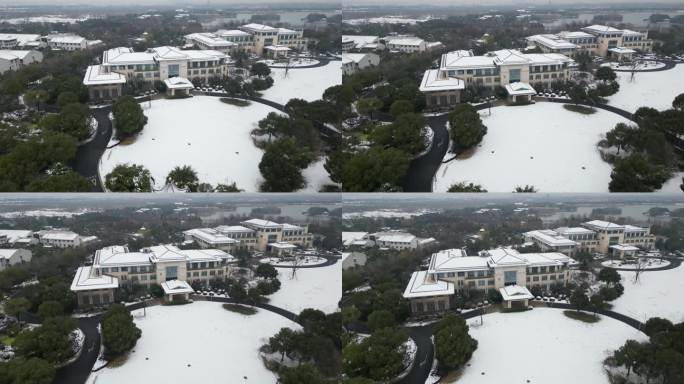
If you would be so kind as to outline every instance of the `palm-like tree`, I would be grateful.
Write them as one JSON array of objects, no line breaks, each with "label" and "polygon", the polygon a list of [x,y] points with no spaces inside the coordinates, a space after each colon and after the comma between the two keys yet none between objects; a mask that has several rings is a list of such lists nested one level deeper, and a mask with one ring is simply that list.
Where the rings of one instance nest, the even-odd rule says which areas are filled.
[{"label": "palm-like tree", "polygon": [[196,171],[190,166],[186,165],[182,166],[178,166],[170,171],[166,178],[166,184],[172,184],[178,187],[178,188],[185,189],[191,192],[196,192],[198,187],[199,182]]}]

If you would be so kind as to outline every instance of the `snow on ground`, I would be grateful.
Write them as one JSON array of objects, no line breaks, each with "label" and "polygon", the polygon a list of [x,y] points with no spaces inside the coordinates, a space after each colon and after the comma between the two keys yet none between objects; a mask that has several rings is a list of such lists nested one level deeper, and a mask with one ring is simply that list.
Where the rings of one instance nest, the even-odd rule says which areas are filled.
[{"label": "snow on ground", "polygon": [[320,191],[323,186],[327,185],[336,184],[330,178],[328,171],[324,167],[326,159],[325,157],[311,164],[301,172],[306,180],[306,187],[301,191],[314,193]]},{"label": "snow on ground", "polygon": [[[586,115],[566,110],[562,104],[541,102],[532,105],[492,108],[492,116],[485,110],[480,112],[488,131],[481,144],[472,156],[466,159],[458,159],[441,165],[436,175],[435,192],[445,192],[453,184],[464,181],[480,184],[490,192],[512,192],[516,186],[532,185],[542,192],[607,192],[612,167],[601,159],[597,146],[603,135],[619,122],[630,122],[618,115],[598,108],[594,114]],[[454,156],[448,152],[444,160]]]},{"label": "snow on ground", "polygon": [[[310,266],[323,264],[328,261],[324,258],[316,256],[305,256],[303,257],[299,257],[297,264],[299,266]],[[266,263],[270,264],[274,266],[292,266],[293,262],[292,260],[284,260],[276,257],[260,258],[259,262],[263,264]]]},{"label": "snow on ground", "polygon": [[679,187],[683,184],[684,172],[675,172],[672,178],[665,182],[660,190],[656,191],[663,193],[682,193],[682,189]]},{"label": "snow on ground", "polygon": [[277,68],[271,68],[271,77],[275,80],[272,87],[262,92],[262,98],[282,104],[286,104],[291,98],[300,98],[309,101],[321,99],[324,90],[332,86],[341,84],[342,78],[340,61],[330,61],[326,66],[312,68],[290,69],[285,76],[285,69]]},{"label": "snow on ground", "polygon": [[[667,260],[663,260],[651,258],[641,258],[639,263],[641,270],[659,268],[668,266],[671,263]],[[605,267],[621,268],[628,269],[637,269],[637,262],[626,262],[619,260],[608,260],[602,262],[601,265]]]},{"label": "snow on ground", "polygon": [[666,63],[652,60],[641,60],[636,62],[636,65],[632,64],[618,63],[612,62],[603,64],[600,66],[608,66],[614,69],[621,70],[651,70],[665,67]]},{"label": "snow on ground", "polygon": [[269,304],[281,307],[298,314],[302,310],[308,308],[318,309],[327,313],[337,311],[338,303],[342,296],[341,287],[341,261],[331,266],[312,268],[306,268],[296,269],[296,277],[292,278],[292,269],[278,269],[278,278],[281,283],[281,289],[269,297]]},{"label": "snow on ground", "polygon": [[625,291],[622,296],[612,302],[613,306],[612,310],[634,318],[643,322],[652,317],[663,317],[675,322],[684,321],[684,305],[681,298],[681,292],[684,292],[684,267],[680,266],[673,269],[662,271],[642,272],[639,276],[639,282],[634,282],[635,272],[627,271],[619,271]]},{"label": "snow on ground", "polygon": [[633,112],[642,106],[647,106],[661,110],[672,108],[672,102],[675,97],[684,92],[684,64],[679,64],[675,68],[664,71],[635,73],[633,81],[631,78],[631,73],[623,72],[617,73],[620,86],[620,90],[615,95],[608,97],[608,104]]},{"label": "snow on ground", "polygon": [[469,320],[470,335],[478,340],[478,347],[470,361],[471,365],[465,368],[460,378],[454,382],[471,384],[508,383],[537,383],[571,384],[578,383],[608,383],[608,379],[603,371],[602,362],[613,350],[624,344],[627,339],[646,340],[646,336],[625,324],[611,318],[603,317],[598,323],[590,324],[565,317],[562,310],[546,308],[536,308],[530,311],[514,313],[496,313],[484,316],[484,325],[479,326],[479,318]]},{"label": "snow on ground", "polygon": [[299,325],[277,314],[261,309],[254,315],[246,316],[225,310],[220,303],[197,302],[179,306],[154,306],[146,309],[146,316],[142,317],[142,310],[133,311],[136,324],[142,331],[142,336],[124,364],[114,368],[108,367],[91,375],[90,382],[104,384],[152,382],[169,383],[191,382],[204,383],[273,383],[277,381],[276,375],[265,368],[259,356],[258,348],[283,327],[300,329]]},{"label": "snow on ground", "polygon": [[56,217],[69,218],[91,212],[98,212],[100,210],[84,209],[77,211],[65,211],[58,209],[45,209],[41,210],[36,210],[18,211],[6,212],[0,213],[0,217],[4,218],[11,219],[22,217]]},{"label": "snow on ground", "polygon": [[287,67],[291,68],[311,66],[319,63],[319,61],[315,59],[309,58],[294,58],[289,61],[289,63],[281,61],[273,60],[262,60],[258,61],[261,62],[272,68],[283,68]]},{"label": "snow on ground", "polygon": [[236,181],[238,187],[249,192],[257,191],[261,176],[258,168],[263,152],[253,144],[250,132],[257,127],[257,123],[269,113],[278,111],[263,104],[253,102],[248,107],[239,107],[223,103],[217,97],[195,96],[188,99],[167,99],[151,101],[151,109],[146,102],[142,104],[148,123],[133,143],[119,145],[105,151],[101,159],[100,174],[103,179],[117,165],[123,163],[143,164],[150,171],[155,180],[156,189],[163,188],[167,174],[176,166],[189,165],[195,169],[201,182],[229,184]]}]

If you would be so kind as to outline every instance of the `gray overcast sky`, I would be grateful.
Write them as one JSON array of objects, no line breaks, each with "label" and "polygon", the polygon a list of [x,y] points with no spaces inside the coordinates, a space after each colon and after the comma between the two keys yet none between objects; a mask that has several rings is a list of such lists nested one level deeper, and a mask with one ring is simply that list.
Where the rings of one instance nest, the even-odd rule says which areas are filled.
[{"label": "gray overcast sky", "polygon": [[313,3],[326,4],[340,4],[340,0],[208,0],[113,0],[65,0],[61,1],[51,0],[0,0],[0,6],[14,6],[37,5],[59,5],[63,6],[74,5],[81,5],[85,4],[90,5],[105,6],[140,5],[138,6],[169,5],[177,6],[188,5],[205,5],[209,4],[217,6],[222,5],[238,4],[243,5],[268,4],[273,4],[277,3],[282,4],[290,3],[299,4]]},{"label": "gray overcast sky", "polygon": [[613,4],[641,4],[645,5],[652,4],[681,4],[684,9],[684,0],[430,0],[428,3],[423,0],[343,0],[343,5],[362,5],[375,4],[406,5],[419,5],[423,4],[438,5],[450,5],[454,6],[463,5],[473,6],[478,5],[482,6],[513,5],[522,7],[533,5],[556,5],[560,6],[577,5],[581,5],[586,6],[590,5]]}]

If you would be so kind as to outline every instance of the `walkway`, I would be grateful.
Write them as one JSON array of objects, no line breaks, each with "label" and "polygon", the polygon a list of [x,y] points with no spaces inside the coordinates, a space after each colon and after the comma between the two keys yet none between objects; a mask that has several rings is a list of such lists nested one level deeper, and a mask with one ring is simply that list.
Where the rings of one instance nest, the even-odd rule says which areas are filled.
[{"label": "walkway", "polygon": [[[288,68],[288,70],[305,69],[315,68],[320,67],[326,66],[331,61],[338,61],[342,60],[337,58],[323,57],[304,57],[306,58],[313,59],[318,61],[318,63],[304,66],[292,66]],[[278,69],[285,69],[285,66],[277,66],[269,65],[269,68]]]},{"label": "walkway", "polygon": [[[669,260],[670,264],[661,267],[642,269],[641,272],[646,272],[661,271],[668,270],[676,268],[680,266],[683,260],[677,258],[671,257],[662,257],[663,260]],[[618,267],[604,266],[598,263],[597,267],[601,268],[604,267],[613,269],[619,271],[635,272],[635,269],[631,268],[622,268]],[[641,257],[646,258],[661,259],[660,257]]]},{"label": "walkway", "polygon": [[670,60],[655,60],[661,62],[662,62],[666,65],[664,67],[647,69],[637,70],[631,71],[633,70],[627,69],[614,69],[614,72],[625,72],[629,73],[633,72],[637,73],[642,72],[656,72],[669,70],[675,67],[679,62]]},{"label": "walkway", "polygon": [[[97,328],[100,322],[101,314],[99,314],[91,317],[83,318],[78,318],[78,327],[85,333],[85,339],[82,353],[75,362],[67,366],[58,369],[52,384],[85,384],[91,373],[92,368],[97,360],[99,353],[101,341],[101,337]],[[297,318],[297,314],[281,308],[268,304],[256,304],[254,306],[277,314],[301,325]],[[192,294],[190,298],[200,301],[211,301],[223,303],[237,303],[234,299],[213,297]],[[130,311],[160,304],[155,300],[151,303],[142,302],[126,306]]]},{"label": "walkway", "polygon": [[[326,267],[331,266],[336,264],[339,259],[338,258],[327,256],[329,257],[321,256],[317,256],[325,259],[327,260],[323,263],[312,265],[300,265],[296,267],[297,269],[316,268]],[[288,269],[295,268],[294,266],[280,265],[269,264],[276,268],[281,268]]]}]

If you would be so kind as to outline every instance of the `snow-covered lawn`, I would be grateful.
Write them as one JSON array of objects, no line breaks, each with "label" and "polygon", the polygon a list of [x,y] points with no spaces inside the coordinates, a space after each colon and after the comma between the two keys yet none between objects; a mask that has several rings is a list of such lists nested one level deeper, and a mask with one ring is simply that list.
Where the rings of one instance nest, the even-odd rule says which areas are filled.
[{"label": "snow-covered lawn", "polygon": [[292,270],[278,268],[278,278],[282,284],[280,290],[269,296],[269,304],[275,305],[298,314],[302,310],[308,308],[318,309],[328,313],[336,311],[342,294],[341,287],[341,261],[326,267],[297,269],[294,279],[292,276]]},{"label": "snow-covered lawn", "polygon": [[148,123],[133,143],[119,145],[104,152],[100,166],[100,174],[103,179],[117,165],[123,163],[143,164],[151,173],[154,178],[157,189],[163,188],[167,173],[176,166],[189,165],[195,169],[201,182],[229,184],[236,181],[238,187],[249,192],[257,191],[261,176],[258,168],[263,152],[254,146],[250,133],[269,112],[278,111],[260,103],[252,103],[246,107],[238,107],[221,102],[218,97],[195,96],[189,99],[167,99],[151,101],[151,109],[146,102],[142,104]]},{"label": "snow-covered lawn", "polygon": [[614,69],[621,70],[651,70],[665,67],[666,64],[662,62],[651,60],[642,60],[635,63],[637,64],[625,63],[616,63],[614,62],[602,64],[601,66],[608,66]]},{"label": "snow-covered lawn", "polygon": [[[316,256],[306,256],[302,257],[298,257],[297,266],[311,266],[323,264],[328,261],[324,258]],[[271,257],[269,258],[264,258],[259,260],[260,263],[266,263],[270,264],[274,266],[284,266],[288,267],[294,265],[292,260],[281,259],[276,257]]]},{"label": "snow-covered lawn", "polygon": [[283,68],[287,67],[291,68],[311,66],[319,63],[319,61],[315,59],[309,58],[293,58],[288,63],[280,61],[274,60],[264,60],[258,61],[263,63],[272,68]]},{"label": "snow-covered lawn", "polygon": [[146,309],[146,316],[142,317],[142,310],[133,311],[136,324],[143,332],[135,348],[123,365],[113,368],[108,367],[91,375],[89,382],[100,384],[136,383],[147,382],[172,383],[276,383],[276,375],[265,368],[259,356],[258,348],[282,327],[300,329],[299,325],[281,316],[268,311],[259,309],[256,315],[246,316],[225,310],[220,303],[197,302],[180,306],[155,306]]},{"label": "snow-covered lawn", "polygon": [[619,271],[625,291],[622,296],[612,302],[613,306],[612,310],[629,316],[643,322],[652,317],[663,317],[675,322],[684,321],[684,302],[681,295],[684,290],[684,267],[680,266],[676,268],[664,271],[640,272],[638,283],[634,281],[635,272],[627,271]]},{"label": "snow-covered lawn", "polygon": [[[613,113],[598,109],[594,114],[586,115],[566,110],[562,104],[545,102],[530,105],[492,108],[492,116],[485,110],[480,112],[482,119],[488,130],[481,144],[469,158],[454,160],[441,166],[436,175],[435,192],[445,192],[453,184],[464,181],[480,184],[490,192],[512,192],[516,186],[532,185],[542,192],[607,192],[612,167],[601,159],[597,146],[603,135],[618,123],[629,121]],[[452,158],[453,154],[447,153],[445,159]]]},{"label": "snow-covered lawn", "polygon": [[684,172],[675,172],[672,178],[665,182],[660,190],[656,191],[663,193],[682,193],[682,189],[679,187],[683,184]]},{"label": "snow-covered lawn", "polygon": [[310,192],[312,193],[319,192],[323,186],[335,184],[330,178],[328,171],[324,167],[326,158],[324,157],[311,164],[306,168],[302,170],[302,174],[306,180],[306,185],[302,192]]},{"label": "snow-covered lawn", "polygon": [[670,265],[670,262],[667,260],[663,260],[651,258],[639,258],[639,266],[637,264],[637,262],[626,262],[619,260],[607,260],[602,262],[601,265],[605,267],[621,268],[626,269],[637,269],[637,267],[640,267],[641,270],[660,268]]},{"label": "snow-covered lawn", "polygon": [[262,97],[268,100],[274,101],[281,104],[286,104],[291,98],[298,98],[310,101],[321,99],[324,91],[330,87],[341,84],[342,79],[341,66],[341,61],[331,61],[327,65],[320,67],[295,69],[289,70],[285,76],[285,69],[279,68],[272,68],[271,70],[274,83],[272,87],[262,92]]},{"label": "snow-covered lawn", "polygon": [[484,325],[479,326],[479,318],[468,320],[471,336],[478,340],[478,347],[470,361],[470,366],[465,368],[457,383],[479,384],[502,383],[547,383],[564,384],[587,383],[597,384],[608,383],[608,379],[603,371],[602,362],[613,350],[624,344],[627,339],[646,340],[646,336],[638,331],[616,320],[604,316],[598,323],[590,324],[566,318],[561,309],[536,308],[530,311],[515,313],[496,313],[484,316]]},{"label": "snow-covered lawn", "polygon": [[607,98],[609,104],[626,110],[632,112],[636,111],[639,107],[646,106],[662,110],[671,108],[673,99],[678,95],[684,92],[684,64],[679,64],[675,68],[664,71],[635,73],[633,81],[631,78],[631,73],[625,72],[617,73],[620,86],[620,90],[614,95]]}]

